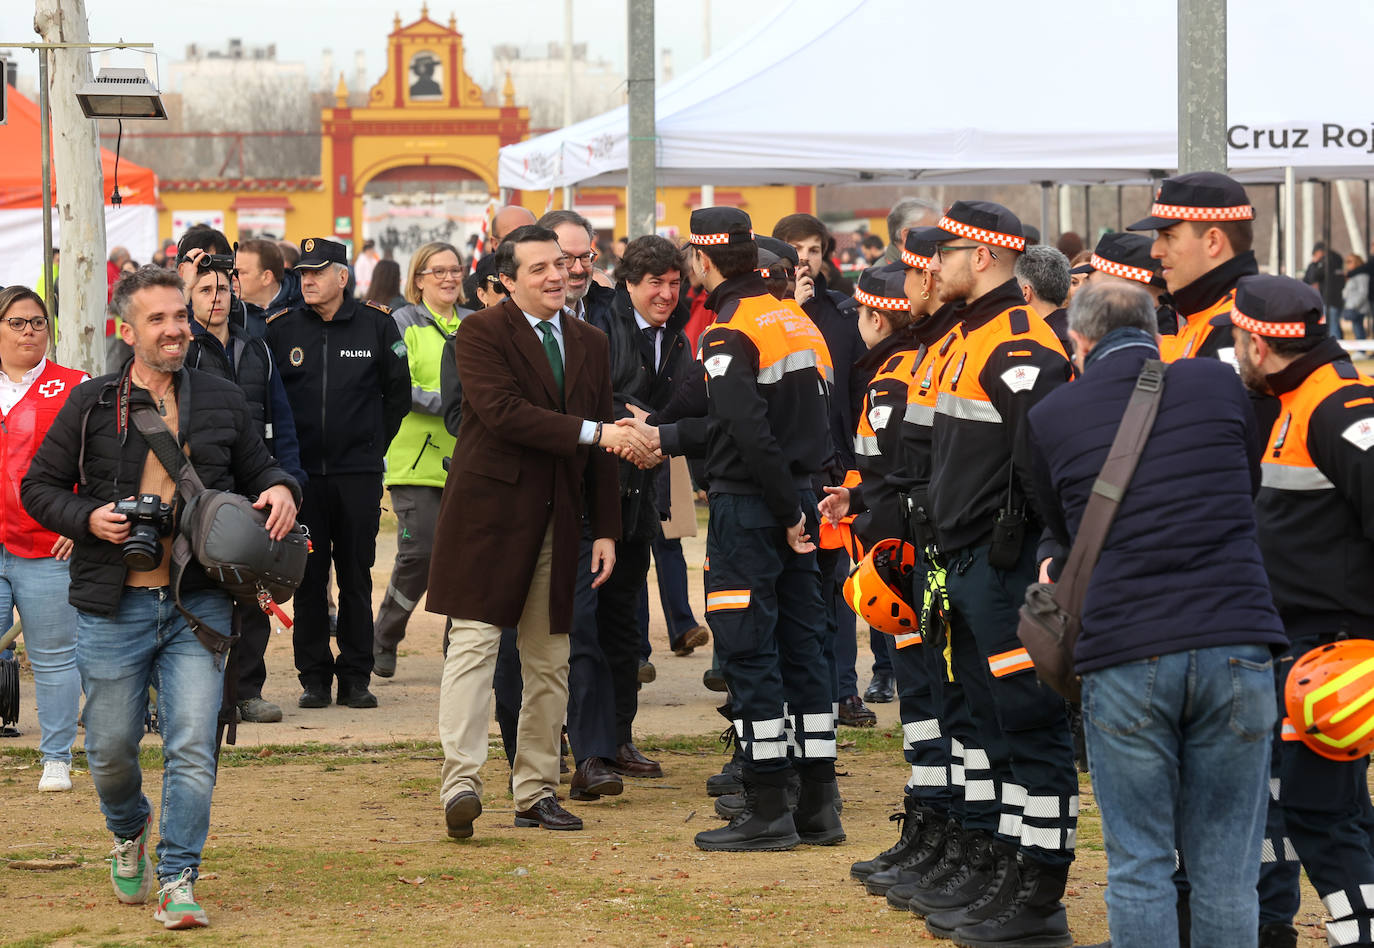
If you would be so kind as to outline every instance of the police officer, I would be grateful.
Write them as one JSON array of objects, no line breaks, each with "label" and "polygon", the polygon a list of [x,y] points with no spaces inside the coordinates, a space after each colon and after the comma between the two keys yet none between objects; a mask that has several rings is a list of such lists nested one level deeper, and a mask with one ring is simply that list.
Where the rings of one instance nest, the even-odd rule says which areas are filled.
[{"label": "police officer", "polygon": [[[294,638],[295,660],[303,690],[297,705],[303,708],[328,707],[332,682],[338,678],[338,704],[356,708],[376,708],[377,700],[368,688],[373,664],[373,634],[370,571],[374,561],[382,488],[383,456],[410,407],[410,376],[405,345],[387,307],[373,302],[362,303],[344,293],[349,277],[346,246],[331,240],[310,237],[301,243],[301,258],[294,268],[301,278],[304,306],[276,311],[268,318],[267,338],[290,400],[309,484],[305,487],[300,519],[309,529],[314,550],[296,597]],[[339,585],[338,659],[331,655],[326,595],[331,559]]]},{"label": "police officer", "polygon": [[1254,210],[1243,187],[1229,176],[1213,172],[1195,172],[1164,179],[1148,216],[1128,226],[1127,231],[1156,231],[1151,253],[1160,263],[1163,277],[1178,315],[1177,334],[1165,338],[1161,353],[1166,362],[1177,358],[1210,357],[1236,364],[1230,327],[1213,325],[1212,318],[1230,310],[1237,280],[1259,271],[1252,249]]},{"label": "police officer", "polygon": [[[269,451],[300,486],[309,482],[300,464],[299,446],[291,410],[278,370],[264,339],[253,337],[231,318],[230,271],[210,267],[211,259],[204,250],[194,249],[187,253],[195,275],[188,291],[192,336],[185,365],[236,383],[247,398],[249,411]],[[256,723],[270,723],[282,720],[281,707],[261,697],[266,677],[265,653],[270,637],[271,620],[260,608],[233,603],[233,623],[240,638],[231,652],[230,670],[237,672],[234,698],[241,720]]]},{"label": "police officer", "polygon": [[1018,611],[1025,587],[1035,580],[1034,550],[1039,531],[1028,506],[1029,459],[1020,444],[1027,412],[1047,393],[1070,379],[1070,364],[1048,324],[1026,306],[1012,271],[1025,242],[1020,221],[1006,208],[993,203],[959,201],[941,218],[935,231],[941,266],[936,278],[941,301],[964,303],[939,373],[932,441],[931,518],[943,559],[950,610],[950,640],[955,677],[961,681],[985,757],[965,751],[966,797],[972,801],[1001,800],[996,836],[977,829],[963,835],[963,867],[910,897],[911,910],[927,916],[930,930],[970,945],[1071,945],[1062,899],[1076,836],[1077,778],[1064,701],[1036,681],[1031,660],[1017,638]]},{"label": "police officer", "polygon": [[[800,842],[831,845],[845,839],[836,810],[839,797],[833,771],[836,751],[830,680],[822,657],[823,607],[815,553],[816,501],[811,481],[832,453],[827,421],[830,357],[820,333],[795,302],[770,296],[756,271],[757,252],[748,215],[736,208],[710,207],[692,212],[689,265],[710,293],[707,304],[718,318],[700,337],[699,352],[706,378],[708,416],[658,428],[666,452],[692,454],[683,447],[704,446],[709,487],[707,616],[730,691],[735,727],[744,755],[745,810],[723,828],[696,834],[695,845],[704,850],[746,851],[788,849]],[[787,804],[789,740],[784,717],[789,721],[800,790],[794,816]],[[693,443],[671,450],[678,434]]]},{"label": "police officer", "polygon": [[[1215,318],[1233,327],[1240,376],[1250,390],[1278,398],[1280,416],[1268,435],[1256,508],[1260,544],[1273,596],[1292,646],[1279,662],[1278,697],[1282,718],[1284,687],[1293,662],[1312,649],[1345,638],[1374,638],[1374,592],[1367,580],[1374,572],[1374,387],[1374,380],[1358,372],[1343,348],[1329,334],[1319,293],[1294,279],[1273,276],[1247,276],[1237,283],[1233,308]],[[1374,944],[1374,813],[1367,784],[1368,756],[1342,762],[1322,757],[1297,740],[1279,741],[1265,854],[1293,849],[1332,918],[1326,925],[1331,945]],[[1295,944],[1291,919],[1267,919],[1259,944]],[[1268,905],[1298,905],[1296,872],[1286,892],[1269,894]]]}]

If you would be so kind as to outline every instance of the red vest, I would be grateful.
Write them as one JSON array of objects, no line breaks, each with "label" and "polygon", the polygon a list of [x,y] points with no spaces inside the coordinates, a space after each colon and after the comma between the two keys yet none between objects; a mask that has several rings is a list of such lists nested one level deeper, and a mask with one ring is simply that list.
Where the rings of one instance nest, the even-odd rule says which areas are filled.
[{"label": "red vest", "polygon": [[18,490],[34,456],[58,413],[75,387],[86,377],[84,372],[63,367],[49,359],[44,370],[16,405],[0,421],[0,541],[11,554],[26,558],[48,557],[58,536],[36,523],[22,507]]}]

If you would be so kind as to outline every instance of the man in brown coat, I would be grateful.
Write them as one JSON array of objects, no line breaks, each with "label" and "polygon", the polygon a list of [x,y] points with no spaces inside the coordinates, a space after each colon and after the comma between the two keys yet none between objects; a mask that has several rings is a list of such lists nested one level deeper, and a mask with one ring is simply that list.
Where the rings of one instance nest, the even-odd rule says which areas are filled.
[{"label": "man in brown coat", "polygon": [[595,539],[591,558],[597,586],[612,572],[620,530],[618,470],[610,451],[646,457],[651,451],[642,438],[624,439],[612,421],[608,342],[602,332],[563,312],[567,266],[554,232],[522,225],[496,251],[496,269],[511,298],[466,318],[456,338],[455,357],[463,388],[462,421],[437,523],[427,609],[453,619],[441,688],[439,722],[445,756],[441,790],[449,836],[467,838],[481,809],[479,769],[486,758],[493,674],[501,627],[517,626],[524,694],[512,775],[516,825],[565,830],[582,829],[582,821],[557,804],[560,730],[567,704],[568,647],[581,518],[585,506]]}]

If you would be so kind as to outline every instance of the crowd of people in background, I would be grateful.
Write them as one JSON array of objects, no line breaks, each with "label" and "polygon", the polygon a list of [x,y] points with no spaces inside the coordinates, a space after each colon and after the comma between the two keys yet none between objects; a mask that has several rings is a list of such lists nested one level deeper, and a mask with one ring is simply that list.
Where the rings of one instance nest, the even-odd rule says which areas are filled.
[{"label": "crowd of people in background", "polygon": [[[835,728],[873,726],[872,704],[897,701],[909,769],[895,843],[851,875],[888,904],[923,917],[935,937],[981,946],[1058,947],[1073,944],[1062,900],[1077,842],[1078,767],[1092,771],[1109,860],[1107,900],[1114,945],[1292,946],[1300,864],[1324,897],[1331,944],[1374,944],[1374,825],[1362,731],[1325,754],[1318,724],[1280,741],[1288,675],[1312,650],[1372,633],[1373,606],[1354,567],[1374,563],[1374,386],[1333,338],[1371,335],[1371,263],[1317,246],[1301,280],[1260,275],[1251,249],[1253,210],[1240,184],[1207,172],[1166,179],[1149,217],[1090,246],[1071,231],[1050,246],[1005,206],[905,198],[891,208],[885,235],[838,237],[812,214],[787,214],[765,231],[737,208],[698,208],[684,240],[607,238],[577,212],[504,207],[492,217],[488,253],[476,259],[444,241],[419,247],[404,268],[365,240],[355,253],[334,237],[231,242],[217,229],[193,227],[141,267],[123,247],[110,252],[107,375],[92,381],[47,359],[56,304],[21,286],[0,291],[0,595],[20,612],[36,685],[45,791],[66,791],[83,689],[87,708],[86,755],[113,840],[110,883],[121,902],[142,903],[157,889],[157,919],[169,929],[209,923],[193,889],[210,820],[217,697],[239,721],[274,723],[284,711],[263,696],[271,618],[197,578],[168,606],[175,485],[144,426],[151,417],[179,438],[207,484],[252,493],[278,539],[298,518],[314,546],[295,600],[292,648],[302,708],[378,708],[371,678],[396,675],[409,620],[418,608],[447,617],[438,710],[445,832],[472,837],[481,815],[487,724],[494,709],[510,771],[516,825],[575,832],[583,827],[558,796],[561,771],[572,802],[626,793],[627,779],[664,775],[634,743],[640,689],[656,677],[647,630],[652,561],[671,649],[679,657],[713,644],[703,687],[721,694],[732,757],[705,787],[725,823],[694,842],[711,853],[837,844],[845,840]],[[1166,388],[1123,506],[1098,565],[1076,653],[1084,696],[1080,712],[1037,683],[1033,658],[1016,639],[1023,590],[1067,564],[1128,399],[1140,385]],[[710,506],[705,623],[697,622],[681,545],[667,530],[676,496],[694,494]],[[137,749],[152,681],[164,746],[165,791],[155,866],[149,852],[152,808],[139,790]],[[371,577],[384,494],[396,518],[396,557],[375,611]],[[198,641],[197,612],[234,632],[226,663]],[[861,691],[856,635],[866,623],[873,662]],[[152,531],[145,557],[129,555],[131,528]]]}]

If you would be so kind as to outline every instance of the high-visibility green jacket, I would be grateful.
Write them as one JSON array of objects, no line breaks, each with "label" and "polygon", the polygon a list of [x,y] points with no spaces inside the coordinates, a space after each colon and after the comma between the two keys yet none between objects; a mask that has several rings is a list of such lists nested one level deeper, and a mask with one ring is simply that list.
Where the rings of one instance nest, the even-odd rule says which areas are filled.
[{"label": "high-visibility green jacket", "polygon": [[440,317],[422,302],[399,308],[392,313],[406,346],[410,367],[412,404],[387,452],[385,485],[411,485],[443,487],[447,478],[442,462],[453,454],[455,439],[445,428],[441,412],[440,379],[440,358],[444,344],[457,328],[461,319],[468,311],[459,309],[447,318]]}]

